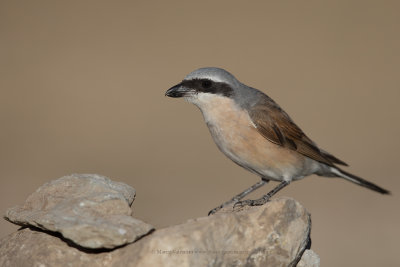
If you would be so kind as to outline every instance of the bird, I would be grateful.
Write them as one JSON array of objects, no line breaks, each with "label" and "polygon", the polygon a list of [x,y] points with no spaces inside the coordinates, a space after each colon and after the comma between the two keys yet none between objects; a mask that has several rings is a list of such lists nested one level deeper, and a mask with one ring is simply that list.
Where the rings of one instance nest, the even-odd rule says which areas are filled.
[{"label": "bird", "polygon": [[[247,170],[259,176],[261,180],[228,201],[210,211],[209,215],[215,214],[219,210],[231,204],[257,206],[265,204],[276,193],[291,183],[313,174],[324,177],[338,177],[382,194],[391,194],[388,190],[342,169],[337,165],[347,166],[349,165],[321,148],[306,135],[293,121],[285,111],[271,98],[259,90],[243,84],[230,73],[222,68],[212,67],[205,67],[192,71],[181,82],[167,90],[165,95],[174,98],[183,98],[199,108],[213,139],[219,150],[235,163]],[[261,198],[253,200],[241,200],[255,190],[265,185],[270,181],[275,181],[280,183]]]}]

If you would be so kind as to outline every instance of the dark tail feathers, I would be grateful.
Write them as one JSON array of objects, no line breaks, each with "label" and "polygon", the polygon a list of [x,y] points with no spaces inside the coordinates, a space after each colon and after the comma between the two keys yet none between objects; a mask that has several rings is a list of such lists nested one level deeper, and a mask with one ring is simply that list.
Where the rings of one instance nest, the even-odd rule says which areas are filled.
[{"label": "dark tail feathers", "polygon": [[337,168],[333,168],[333,166],[331,170],[335,176],[343,178],[356,184],[367,188],[380,193],[383,194],[390,194],[390,191],[389,191],[370,182],[366,180],[347,172],[336,167]]}]

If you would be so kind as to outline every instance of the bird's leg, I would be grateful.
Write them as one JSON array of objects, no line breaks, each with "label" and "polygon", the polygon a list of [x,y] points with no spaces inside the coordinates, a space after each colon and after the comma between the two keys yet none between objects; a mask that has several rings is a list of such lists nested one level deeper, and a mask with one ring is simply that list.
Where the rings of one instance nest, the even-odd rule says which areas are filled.
[{"label": "bird's leg", "polygon": [[269,199],[279,191],[285,187],[290,184],[290,181],[282,181],[281,183],[261,198],[254,200],[249,200],[239,201],[234,205],[247,206],[245,205],[252,206],[257,206],[264,205],[267,201],[268,203]]},{"label": "bird's leg", "polygon": [[263,179],[237,195],[230,200],[215,208],[208,213],[208,216],[212,215],[222,208],[234,202],[238,202],[238,201],[257,189],[269,182],[269,180],[263,178]]}]

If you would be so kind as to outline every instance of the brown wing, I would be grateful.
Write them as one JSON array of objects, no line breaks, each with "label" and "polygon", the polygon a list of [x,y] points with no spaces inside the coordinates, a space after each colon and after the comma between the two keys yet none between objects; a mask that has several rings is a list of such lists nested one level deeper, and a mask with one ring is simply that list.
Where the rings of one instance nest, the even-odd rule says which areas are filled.
[{"label": "brown wing", "polygon": [[314,142],[306,136],[303,132],[277,104],[268,98],[264,101],[252,107],[251,112],[249,112],[250,117],[258,130],[265,138],[274,143],[296,151],[310,158],[328,165],[331,166],[334,164],[348,165],[346,163],[338,159],[332,155],[324,151],[320,150]]}]

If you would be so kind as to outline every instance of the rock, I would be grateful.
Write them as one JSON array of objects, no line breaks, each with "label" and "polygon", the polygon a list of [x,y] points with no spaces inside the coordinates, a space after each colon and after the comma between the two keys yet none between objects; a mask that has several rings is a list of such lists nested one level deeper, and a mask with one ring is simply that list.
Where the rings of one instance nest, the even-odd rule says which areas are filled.
[{"label": "rock", "polygon": [[[309,259],[313,257],[310,251],[306,250],[309,239],[311,225],[310,217],[305,208],[293,199],[285,198],[273,200],[262,206],[249,208],[239,212],[220,212],[212,216],[189,220],[185,223],[154,231],[135,242],[111,251],[98,250],[89,252],[81,248],[72,246],[57,236],[32,229],[23,229],[0,240],[0,266],[45,266],[56,266],[69,264],[73,266],[236,266],[295,266],[305,251],[302,262],[309,264]],[[318,265],[301,265],[305,266],[320,266]]]},{"label": "rock", "polygon": [[320,265],[320,259],[318,255],[312,250],[305,250],[301,259],[297,265],[297,267],[319,267]]},{"label": "rock", "polygon": [[114,248],[134,241],[153,230],[152,226],[132,217],[131,205],[135,197],[135,189],[125,184],[112,181],[108,178],[99,175],[81,174],[75,174],[70,176],[66,176],[45,184],[28,197],[24,205],[11,208],[6,213],[5,218],[11,222],[23,226],[33,226],[48,231],[59,232],[65,238],[73,241],[76,245],[91,249],[104,248]]},{"label": "rock", "polygon": [[143,239],[119,250],[119,256],[115,262],[116,266],[122,266],[128,262],[132,266],[253,266],[294,266],[299,260],[309,241],[310,227],[310,217],[305,208],[293,199],[281,198],[272,201],[263,206],[251,208],[242,212],[226,213],[218,213],[212,216],[191,220],[184,224],[174,226],[156,231]]},{"label": "rock", "polygon": [[112,254],[106,253],[87,253],[70,246],[59,237],[42,232],[25,228],[14,233],[0,240],[0,266],[7,267],[12,267],[16,266],[21,267],[38,266],[36,267],[57,266],[72,266],[76,267],[99,266],[109,266],[113,258]]}]

